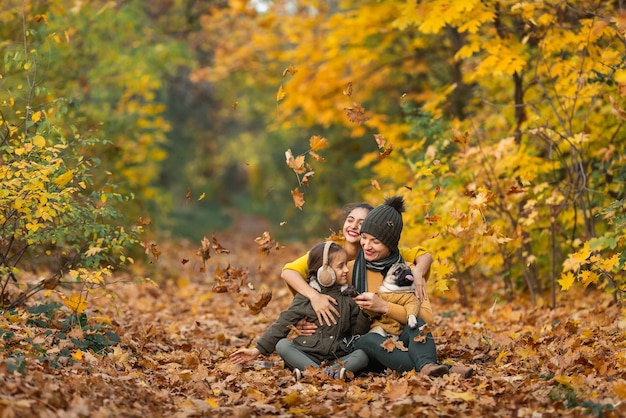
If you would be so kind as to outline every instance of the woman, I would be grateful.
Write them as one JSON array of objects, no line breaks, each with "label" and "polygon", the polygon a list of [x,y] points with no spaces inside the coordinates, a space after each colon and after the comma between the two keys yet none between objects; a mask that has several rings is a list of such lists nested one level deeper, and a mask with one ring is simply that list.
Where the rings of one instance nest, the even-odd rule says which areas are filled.
[{"label": "woman", "polygon": [[290,325],[294,325],[297,321],[313,314],[310,301],[301,295],[297,295],[288,309],[282,312],[277,320],[258,340],[254,348],[241,348],[229,356],[234,364],[242,364],[256,358],[261,354],[268,355],[276,351],[288,367],[294,371],[294,375],[298,381],[310,367],[320,368],[323,362],[331,364],[323,370],[333,378],[344,379],[346,370],[356,373],[368,365],[368,357],[360,350],[353,350],[352,337],[354,333],[361,334],[368,331],[370,322],[349,294],[344,293],[348,285],[347,253],[340,245],[330,242],[316,244],[311,250],[308,265],[308,275],[311,285],[315,286],[321,293],[331,295],[339,302],[337,308],[343,313],[337,325],[325,328],[311,336],[299,336],[291,340],[286,338],[290,331]]},{"label": "woman", "polygon": [[[306,268],[308,257],[308,253],[292,262],[285,265],[282,270],[281,276],[294,294],[298,293],[310,300],[318,319],[319,323],[328,325],[335,324],[339,313],[336,308],[337,303],[331,296],[322,294],[313,289],[305,280],[307,272]],[[345,217],[342,227],[342,234],[344,238],[343,245],[348,255],[348,261],[353,261],[361,249],[360,240],[360,228],[366,216],[374,208],[366,203],[359,203],[347,208]],[[400,249],[400,252],[405,260],[411,260],[414,264],[412,271],[415,278],[416,288],[416,295],[421,302],[425,297],[425,280],[428,276],[430,266],[432,262],[432,257],[423,247],[417,247],[410,249]],[[317,329],[314,324],[301,322],[297,328],[308,336]]]},{"label": "woman", "polygon": [[352,282],[359,294],[354,298],[360,308],[376,315],[386,315],[404,325],[404,329],[398,338],[408,350],[404,351],[396,349],[389,353],[381,344],[388,338],[377,333],[371,332],[361,336],[355,344],[355,348],[364,350],[371,362],[377,362],[384,367],[396,371],[402,372],[414,369],[423,374],[431,376],[440,376],[449,372],[455,372],[467,377],[473,375],[473,369],[465,366],[454,366],[450,369],[445,365],[438,363],[435,343],[431,334],[421,335],[420,327],[432,321],[432,310],[428,296],[422,300],[417,326],[413,328],[407,325],[407,310],[402,306],[384,300],[374,292],[382,283],[383,277],[394,263],[403,263],[404,260],[398,248],[398,243],[403,227],[402,212],[404,212],[404,200],[400,195],[386,199],[383,204],[370,211],[362,223],[360,229],[360,243],[362,248],[354,261],[351,271]]}]

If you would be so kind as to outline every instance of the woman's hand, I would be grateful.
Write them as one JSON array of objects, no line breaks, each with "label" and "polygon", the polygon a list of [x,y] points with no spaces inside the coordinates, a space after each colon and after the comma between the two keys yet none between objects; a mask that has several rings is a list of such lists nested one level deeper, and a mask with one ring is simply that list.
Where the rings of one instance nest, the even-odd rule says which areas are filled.
[{"label": "woman's hand", "polygon": [[260,355],[260,351],[256,348],[250,349],[240,349],[231,354],[230,357],[231,361],[235,364],[242,364],[254,359]]},{"label": "woman's hand", "polygon": [[381,298],[376,294],[371,292],[365,292],[356,296],[354,299],[361,309],[382,314],[387,314],[389,307],[389,303]]},{"label": "woman's hand", "polygon": [[420,302],[422,302],[427,299],[425,281],[422,275],[413,271],[415,290],[414,289],[415,295]]},{"label": "woman's hand", "polygon": [[317,316],[318,320],[320,324],[325,324],[329,326],[337,323],[336,317],[337,319],[339,316],[339,312],[334,305],[337,305],[337,301],[333,297],[323,294],[315,292],[315,294],[310,297],[310,301],[313,308]]}]

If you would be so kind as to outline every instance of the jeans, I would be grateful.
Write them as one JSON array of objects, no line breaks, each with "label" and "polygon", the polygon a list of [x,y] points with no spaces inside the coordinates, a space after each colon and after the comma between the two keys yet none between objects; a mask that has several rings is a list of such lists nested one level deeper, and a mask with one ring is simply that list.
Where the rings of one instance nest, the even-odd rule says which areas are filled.
[{"label": "jeans", "polygon": [[398,338],[408,348],[408,352],[395,348],[391,353],[380,345],[388,338],[376,333],[371,332],[361,336],[355,343],[355,348],[365,352],[372,363],[378,362],[383,366],[394,371],[403,372],[413,370],[420,371],[423,366],[430,363],[437,363],[437,356],[435,343],[431,333],[427,334],[424,342],[414,341],[415,336],[419,336],[423,337],[419,330],[424,323],[423,319],[418,319],[418,325],[414,328],[410,328],[407,324]]},{"label": "jeans", "polygon": [[[289,339],[283,338],[276,345],[276,351],[284,361],[287,366],[292,369],[296,368],[304,371],[308,367],[320,368],[320,364],[315,360],[302,351]],[[353,372],[357,372],[368,366],[368,358],[364,351],[360,350],[356,350],[331,362],[329,366],[339,368],[343,367]]]}]

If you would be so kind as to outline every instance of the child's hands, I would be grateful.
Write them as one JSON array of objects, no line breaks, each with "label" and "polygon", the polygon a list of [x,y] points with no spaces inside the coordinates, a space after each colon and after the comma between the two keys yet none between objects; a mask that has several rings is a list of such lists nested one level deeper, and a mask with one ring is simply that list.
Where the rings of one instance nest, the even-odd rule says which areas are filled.
[{"label": "child's hands", "polygon": [[303,318],[297,322],[294,326],[296,329],[299,336],[310,336],[314,334],[316,332],[317,326],[315,323],[308,321],[308,318]]},{"label": "child's hands", "polygon": [[254,359],[260,355],[260,351],[255,348],[250,349],[240,349],[231,354],[230,357],[231,361],[235,364],[242,364]]}]

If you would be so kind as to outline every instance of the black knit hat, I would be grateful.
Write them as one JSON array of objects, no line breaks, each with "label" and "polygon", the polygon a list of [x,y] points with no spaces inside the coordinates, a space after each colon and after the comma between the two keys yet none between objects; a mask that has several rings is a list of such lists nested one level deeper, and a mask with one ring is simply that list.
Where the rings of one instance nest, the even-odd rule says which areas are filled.
[{"label": "black knit hat", "polygon": [[393,196],[385,199],[383,204],[371,210],[366,217],[363,222],[360,229],[360,233],[367,233],[373,236],[387,246],[392,251],[397,248],[400,237],[403,227],[403,222],[401,213],[405,211],[403,196]]}]

